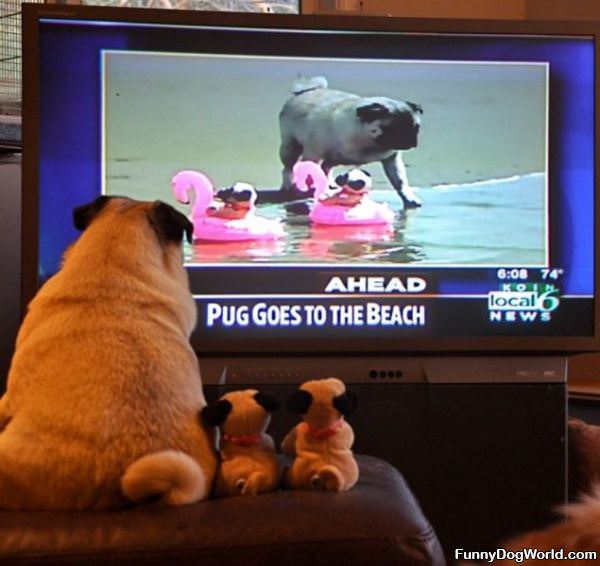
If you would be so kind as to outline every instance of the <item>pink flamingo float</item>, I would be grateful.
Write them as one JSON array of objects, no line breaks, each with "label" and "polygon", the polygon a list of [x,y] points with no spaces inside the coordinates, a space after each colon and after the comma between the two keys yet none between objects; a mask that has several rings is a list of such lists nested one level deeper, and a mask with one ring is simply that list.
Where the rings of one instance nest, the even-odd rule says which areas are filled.
[{"label": "pink flamingo float", "polygon": [[[258,240],[273,240],[285,236],[285,232],[279,220],[269,219],[255,214],[256,191],[251,185],[239,183],[242,192],[246,192],[246,205],[247,209],[243,213],[243,217],[230,218],[219,215],[219,207],[216,203],[214,190],[212,181],[202,172],[190,170],[183,170],[174,175],[171,182],[173,193],[177,201],[184,204],[190,204],[189,193],[193,192],[194,198],[192,202],[190,218],[194,225],[194,240],[212,242],[240,242]],[[231,194],[239,188],[235,185],[230,189],[225,190]]]},{"label": "pink flamingo float", "polygon": [[324,204],[328,197],[328,191],[329,185],[327,176],[318,163],[310,161],[298,161],[293,168],[293,181],[301,191],[307,191],[314,187],[314,204],[308,216],[314,224],[334,226],[389,225],[394,222],[394,213],[387,204],[374,201],[365,194],[361,199],[359,203],[353,206],[332,204]]}]

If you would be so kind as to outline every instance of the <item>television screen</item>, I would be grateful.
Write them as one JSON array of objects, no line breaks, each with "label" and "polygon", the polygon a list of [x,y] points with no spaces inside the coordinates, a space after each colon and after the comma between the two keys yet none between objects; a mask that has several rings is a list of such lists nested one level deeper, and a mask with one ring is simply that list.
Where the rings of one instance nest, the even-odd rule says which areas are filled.
[{"label": "television screen", "polygon": [[598,349],[596,282],[596,127],[594,106],[598,29],[592,24],[241,15],[45,6],[25,6],[25,210],[24,299],[30,299],[36,288],[59,269],[63,251],[78,235],[72,223],[71,209],[104,194],[171,203],[194,221],[194,242],[184,244],[184,258],[198,310],[198,324],[191,341],[198,352],[358,352],[512,350],[568,351]]}]

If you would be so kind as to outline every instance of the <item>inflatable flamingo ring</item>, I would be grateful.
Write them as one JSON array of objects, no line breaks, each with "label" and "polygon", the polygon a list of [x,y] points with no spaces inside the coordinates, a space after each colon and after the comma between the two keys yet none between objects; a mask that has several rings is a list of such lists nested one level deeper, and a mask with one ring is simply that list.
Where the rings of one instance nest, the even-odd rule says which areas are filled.
[{"label": "inflatable flamingo ring", "polygon": [[[362,225],[379,225],[392,224],[394,220],[394,212],[384,203],[375,202],[365,194],[360,198],[358,203],[353,206],[337,204],[328,204],[333,201],[328,195],[328,178],[319,164],[311,161],[298,161],[293,168],[293,178],[296,185],[301,191],[307,191],[314,187],[314,204],[309,216],[313,223],[323,225],[341,226]],[[354,171],[343,177],[347,183],[347,179]],[[336,200],[341,203],[341,198]],[[365,173],[361,172],[365,177]]]},{"label": "inflatable flamingo ring", "polygon": [[174,195],[177,201],[186,204],[190,203],[189,192],[194,191],[194,198],[190,217],[194,225],[194,240],[214,242],[237,242],[257,240],[272,240],[285,236],[285,231],[279,221],[266,218],[255,214],[256,190],[250,185],[243,182],[217,192],[217,199],[222,198],[226,201],[216,201],[212,181],[204,174],[198,171],[186,170],[175,174],[171,182]]}]

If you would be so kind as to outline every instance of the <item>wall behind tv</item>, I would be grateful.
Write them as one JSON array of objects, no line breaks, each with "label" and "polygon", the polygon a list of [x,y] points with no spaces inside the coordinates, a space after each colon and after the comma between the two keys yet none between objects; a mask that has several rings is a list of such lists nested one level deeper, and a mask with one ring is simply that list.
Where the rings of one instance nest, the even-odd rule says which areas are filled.
[{"label": "wall behind tv", "polygon": [[7,372],[19,323],[20,313],[20,290],[21,210],[21,181],[20,158],[19,154],[0,154],[0,392],[4,387],[4,382]]},{"label": "wall behind tv", "polygon": [[460,0],[302,0],[302,13],[341,13],[386,16],[451,18],[484,19],[520,19],[587,20],[593,18],[600,18],[600,3],[596,0]]},{"label": "wall behind tv", "polygon": [[469,18],[473,19],[484,18],[519,19],[525,17],[525,0],[464,0],[458,1],[452,0],[313,0],[302,0],[302,12],[306,14],[315,13],[360,13],[364,15],[415,17],[460,18]]}]

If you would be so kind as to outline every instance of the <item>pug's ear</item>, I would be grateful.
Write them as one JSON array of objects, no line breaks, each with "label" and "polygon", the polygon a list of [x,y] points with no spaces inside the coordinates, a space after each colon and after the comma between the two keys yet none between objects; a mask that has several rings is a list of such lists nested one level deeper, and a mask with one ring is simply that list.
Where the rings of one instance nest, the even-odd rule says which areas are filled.
[{"label": "pug's ear", "polygon": [[269,413],[273,412],[279,409],[281,405],[279,401],[269,394],[265,393],[257,392],[254,396],[255,401],[266,411]]},{"label": "pug's ear", "polygon": [[296,414],[305,414],[308,410],[311,404],[313,399],[312,394],[307,391],[299,389],[286,401],[286,406],[289,411]]},{"label": "pug's ear", "polygon": [[90,203],[73,208],[73,222],[76,229],[82,231],[86,229],[97,215],[98,215],[112,197],[106,196],[100,196]]},{"label": "pug's ear", "polygon": [[356,394],[351,391],[347,391],[340,395],[336,396],[333,400],[333,405],[342,415],[347,416],[351,414],[356,409],[357,403],[357,398]]},{"label": "pug's ear", "polygon": [[231,402],[222,399],[205,406],[200,412],[200,417],[204,423],[210,426],[218,426],[224,422],[232,409],[232,405]]},{"label": "pug's ear", "polygon": [[193,242],[193,232],[194,228],[192,222],[184,215],[171,206],[161,201],[156,201],[153,206],[150,216],[150,222],[161,240],[169,242],[181,243],[184,233],[189,244]]},{"label": "pug's ear", "polygon": [[356,109],[356,114],[359,119],[363,122],[371,122],[377,119],[380,119],[389,115],[390,113],[389,109],[381,103],[372,103],[365,105],[361,106]]}]

